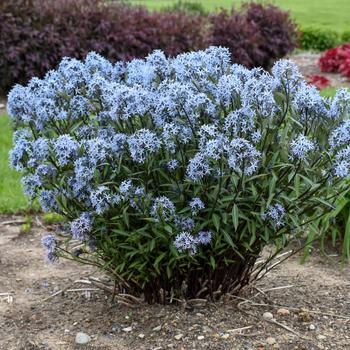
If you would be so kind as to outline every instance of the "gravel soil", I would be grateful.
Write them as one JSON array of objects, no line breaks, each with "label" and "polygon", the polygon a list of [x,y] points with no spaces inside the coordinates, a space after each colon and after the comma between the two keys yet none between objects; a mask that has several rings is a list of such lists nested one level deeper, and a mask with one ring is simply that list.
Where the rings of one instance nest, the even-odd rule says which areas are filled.
[{"label": "gravel soil", "polygon": [[[30,350],[43,349],[62,350],[79,349],[148,350],[176,349],[181,350],[204,349],[257,350],[280,349],[308,350],[317,349],[350,349],[350,266],[341,266],[336,255],[331,260],[315,251],[303,266],[299,264],[300,256],[295,256],[284,262],[262,279],[245,290],[240,299],[231,298],[215,303],[165,306],[140,304],[132,308],[111,300],[110,294],[100,290],[88,292],[84,291],[71,291],[46,299],[57,291],[92,287],[74,282],[90,276],[99,276],[91,267],[77,265],[69,261],[62,261],[54,266],[45,263],[40,242],[41,236],[53,228],[42,225],[38,217],[30,233],[20,233],[21,217],[0,216],[0,294],[0,350]],[[87,345],[76,345],[75,338],[78,332],[84,332],[92,338]]]}]

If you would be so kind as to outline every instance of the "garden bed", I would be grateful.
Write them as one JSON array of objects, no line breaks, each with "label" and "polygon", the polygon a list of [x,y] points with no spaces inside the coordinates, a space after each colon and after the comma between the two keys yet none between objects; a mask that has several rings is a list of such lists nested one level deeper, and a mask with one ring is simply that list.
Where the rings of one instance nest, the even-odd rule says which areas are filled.
[{"label": "garden bed", "polygon": [[331,86],[337,88],[345,87],[349,87],[349,80],[345,77],[340,74],[336,73],[325,73],[321,72],[318,64],[321,54],[319,53],[304,52],[302,53],[289,56],[291,60],[296,63],[301,72],[305,78],[315,76],[319,76],[319,75],[323,76],[329,80]]},{"label": "garden bed", "polygon": [[[144,305],[134,308],[111,302],[110,297],[102,291],[76,291],[66,292],[64,296],[59,294],[45,301],[53,293],[61,290],[84,289],[92,287],[73,282],[91,276],[97,276],[93,269],[65,261],[60,262],[57,266],[44,264],[40,238],[51,228],[43,227],[39,217],[29,234],[20,233],[20,217],[2,216],[0,226],[0,293],[11,293],[9,297],[2,295],[0,305],[0,349],[53,349],[146,349],[287,349],[349,349],[350,311],[349,292],[350,269],[348,265],[342,269],[337,256],[332,261],[314,252],[304,266],[299,264],[299,255],[286,261],[257,283],[245,291],[241,299],[234,299],[214,304],[191,306],[155,306]],[[75,345],[76,332],[85,332],[92,338],[88,345]],[[277,323],[262,319],[265,312],[271,312]]]}]

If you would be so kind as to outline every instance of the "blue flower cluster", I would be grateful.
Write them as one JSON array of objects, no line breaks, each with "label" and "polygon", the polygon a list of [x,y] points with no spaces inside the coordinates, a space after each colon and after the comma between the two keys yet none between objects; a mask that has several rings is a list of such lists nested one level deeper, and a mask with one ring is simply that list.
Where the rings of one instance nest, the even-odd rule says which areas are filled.
[{"label": "blue flower cluster", "polygon": [[75,239],[84,242],[84,241],[88,241],[88,237],[92,230],[93,226],[93,221],[90,214],[88,213],[82,213],[79,218],[76,219],[71,222],[71,231],[73,239]]},{"label": "blue flower cluster", "polygon": [[267,211],[265,215],[264,213],[264,218],[266,219],[270,219],[274,225],[278,228],[284,225],[284,219],[286,212],[285,208],[280,204],[278,202],[277,204],[271,205],[267,208]]},{"label": "blue flower cluster", "polygon": [[[38,196],[43,209],[59,211],[71,219],[71,233],[73,238],[85,242],[93,239],[93,233],[101,219],[107,227],[110,220],[130,214],[136,227],[146,218],[152,217],[157,224],[171,225],[175,233],[169,238],[180,252],[197,252],[199,246],[205,246],[215,238],[210,218],[205,216],[214,214],[223,194],[232,200],[240,197],[229,195],[244,188],[246,178],[259,179],[259,174],[269,174],[278,163],[309,160],[317,153],[328,152],[333,163],[323,166],[322,171],[340,177],[350,177],[349,149],[350,135],[350,122],[343,120],[350,110],[350,94],[344,90],[338,91],[334,99],[323,99],[316,89],[307,85],[291,61],[277,61],[270,74],[261,69],[248,69],[230,62],[229,50],[219,47],[211,47],[206,50],[182,54],[169,59],[160,51],[155,51],[143,60],[112,64],[96,53],[90,53],[84,61],[65,58],[56,70],[48,72],[43,79],[33,78],[26,87],[18,85],[9,93],[8,110],[16,129],[10,160],[14,168],[24,172],[23,182],[25,193],[32,198]],[[264,217],[279,227],[286,221],[287,214],[280,203],[269,207]],[[45,246],[54,247],[54,241],[47,239]]]},{"label": "blue flower cluster", "polygon": [[56,249],[58,244],[57,240],[55,236],[51,234],[47,235],[42,238],[42,244],[44,247],[46,251],[46,255],[47,259],[49,262],[53,262],[57,261],[57,254]]},{"label": "blue flower cluster", "polygon": [[211,232],[207,231],[199,231],[198,236],[194,236],[189,233],[189,232],[184,231],[179,234],[176,237],[174,241],[174,245],[179,252],[188,252],[192,255],[196,254],[198,250],[198,246],[201,245],[207,245],[211,242],[212,236]]}]

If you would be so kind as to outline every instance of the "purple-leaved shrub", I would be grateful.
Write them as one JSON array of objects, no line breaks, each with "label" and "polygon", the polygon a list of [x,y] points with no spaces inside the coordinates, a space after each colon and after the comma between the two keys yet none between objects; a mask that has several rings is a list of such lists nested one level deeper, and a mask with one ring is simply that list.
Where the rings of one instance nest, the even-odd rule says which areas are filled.
[{"label": "purple-leaved shrub", "polygon": [[[191,52],[169,59],[160,51],[155,51],[145,59],[113,64],[95,53],[90,53],[84,61],[65,58],[56,70],[48,72],[43,79],[34,78],[25,86],[16,85],[9,94],[8,111],[15,127],[14,146],[10,155],[12,165],[23,172],[24,191],[32,198],[39,197],[43,209],[58,212],[70,222],[68,231],[49,235],[42,240],[51,261],[66,257],[98,266],[115,279],[120,290],[137,295],[143,294],[148,302],[167,302],[175,298],[215,298],[227,292],[237,292],[264,269],[264,265],[254,265],[266,244],[274,244],[278,253],[306,225],[311,223],[330,209],[336,196],[327,194],[329,186],[339,194],[346,188],[343,179],[350,177],[350,129],[349,124],[350,94],[340,89],[332,100],[321,97],[316,89],[307,85],[294,65],[288,60],[276,61],[271,74],[261,69],[248,69],[236,64],[231,65],[229,50],[219,47],[211,47],[205,51]],[[75,251],[77,240],[80,247]]]},{"label": "purple-leaved shrub", "polygon": [[211,45],[219,45],[227,47],[231,52],[233,62],[242,64],[248,67],[259,66],[268,69],[275,60],[281,58],[294,49],[297,43],[296,26],[287,13],[275,6],[250,3],[244,6],[241,11],[223,12],[209,16],[196,12],[185,13],[184,9],[152,12],[143,7],[131,6],[118,1],[96,0],[1,0],[0,5],[0,49],[3,53],[0,57],[0,92],[7,92],[14,83],[25,84],[33,76],[43,77],[49,69],[55,69],[64,56],[82,59],[91,51],[97,52],[113,62],[145,57],[155,49],[162,49],[167,56],[174,56],[182,52],[203,49]]}]

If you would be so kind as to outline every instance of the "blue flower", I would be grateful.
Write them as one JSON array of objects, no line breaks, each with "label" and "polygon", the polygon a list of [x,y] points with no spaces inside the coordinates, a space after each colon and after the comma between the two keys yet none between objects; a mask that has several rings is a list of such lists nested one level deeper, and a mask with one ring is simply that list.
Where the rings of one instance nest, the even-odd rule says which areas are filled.
[{"label": "blue flower", "polygon": [[285,208],[282,205],[278,203],[274,205],[270,205],[267,209],[267,211],[263,218],[267,219],[272,220],[272,221],[276,227],[280,227],[284,225],[284,218],[286,214]]},{"label": "blue flower", "polygon": [[174,225],[180,230],[189,232],[193,231],[194,227],[195,227],[195,223],[193,219],[194,218],[184,217],[179,215],[175,215],[174,220]]},{"label": "blue flower", "polygon": [[129,137],[127,141],[129,148],[130,153],[133,160],[138,163],[144,163],[146,159],[150,154],[154,154],[158,152],[161,146],[161,142],[157,135],[154,132],[147,129],[141,129]]},{"label": "blue flower", "polygon": [[209,231],[201,231],[197,233],[199,234],[198,235],[196,239],[198,243],[203,245],[207,245],[211,242],[212,238],[212,233]]},{"label": "blue flower", "polygon": [[188,178],[195,182],[197,182],[201,180],[206,176],[210,174],[212,169],[210,165],[209,160],[202,153],[198,153],[192,158],[191,158],[188,164],[186,173]]},{"label": "blue flower", "polygon": [[24,192],[32,201],[35,198],[42,183],[40,180],[39,176],[35,175],[27,175],[29,176],[24,176],[21,181],[23,186]]},{"label": "blue flower", "polygon": [[91,192],[90,197],[91,203],[96,213],[100,215],[110,209],[113,204],[119,203],[120,199],[120,197],[116,195],[113,195],[108,188],[109,187],[103,186],[98,186],[96,189]]},{"label": "blue flower", "polygon": [[166,166],[169,171],[173,171],[177,169],[179,164],[177,160],[176,159],[172,159],[174,160],[169,160],[171,161],[167,162]]},{"label": "blue flower", "polygon": [[315,86],[310,86],[303,82],[297,90],[294,95],[292,102],[293,107],[297,113],[300,120],[304,123],[310,122],[313,118],[311,117],[317,115],[327,115],[327,111],[325,101],[318,91]]},{"label": "blue flower", "polygon": [[185,252],[189,252],[191,256],[197,253],[197,247],[198,243],[196,238],[194,237],[189,233],[185,231],[184,231],[179,234],[176,237],[174,241],[174,245],[177,250],[181,253]]},{"label": "blue flower", "polygon": [[350,92],[345,88],[341,89],[338,89],[330,104],[328,114],[328,118],[335,120],[341,118],[342,118],[348,114],[349,114],[350,110]]},{"label": "blue flower", "polygon": [[291,142],[290,146],[290,150],[291,158],[294,159],[294,158],[306,161],[306,157],[310,152],[315,151],[316,147],[315,143],[307,138],[304,134],[300,134]]},{"label": "blue flower", "polygon": [[83,242],[88,240],[93,227],[93,221],[91,216],[89,213],[83,212],[79,217],[71,222],[71,231],[73,239],[75,239]]},{"label": "blue flower", "polygon": [[350,143],[350,120],[348,119],[341,123],[340,126],[333,131],[330,137],[329,142],[332,148],[332,149],[336,149],[340,147],[349,145]]},{"label": "blue flower", "polygon": [[191,209],[192,215],[197,215],[199,211],[205,208],[205,206],[203,202],[202,202],[200,198],[196,197],[190,201],[189,205]]},{"label": "blue flower", "polygon": [[350,145],[340,150],[336,153],[335,161],[334,162],[334,170],[335,174],[337,177],[350,178]]},{"label": "blue flower", "polygon": [[260,152],[248,141],[244,139],[238,138],[232,140],[228,146],[227,150],[228,154],[228,164],[230,168],[234,171],[239,173],[243,172],[245,175],[250,176],[257,171],[261,156]]},{"label": "blue flower", "polygon": [[58,205],[56,199],[57,193],[58,195],[57,191],[53,190],[42,190],[39,197],[39,202],[40,204],[42,209],[46,212],[48,212],[52,210],[59,211]]},{"label": "blue flower", "polygon": [[57,240],[55,236],[51,234],[50,234],[43,237],[41,242],[45,249],[46,253],[46,257],[48,261],[52,263],[57,261],[58,259],[58,255],[57,257],[56,251],[58,244]]},{"label": "blue flower", "polygon": [[166,222],[172,220],[174,217],[176,208],[175,207],[174,203],[168,198],[164,196],[154,198],[153,203],[150,212],[151,216],[158,220],[162,220]]},{"label": "blue flower", "polygon": [[77,156],[78,146],[78,142],[73,139],[70,135],[62,135],[52,142],[53,152],[54,150],[56,158],[59,166],[64,166],[66,165],[73,159]]}]

